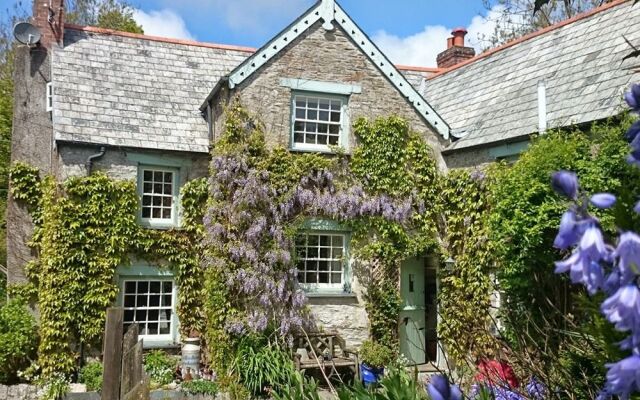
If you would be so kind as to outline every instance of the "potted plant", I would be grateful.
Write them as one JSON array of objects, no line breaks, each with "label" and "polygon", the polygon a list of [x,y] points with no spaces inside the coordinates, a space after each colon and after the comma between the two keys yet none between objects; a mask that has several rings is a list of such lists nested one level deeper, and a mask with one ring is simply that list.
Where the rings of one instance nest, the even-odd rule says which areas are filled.
[{"label": "potted plant", "polygon": [[373,341],[365,341],[360,348],[359,354],[361,361],[360,370],[362,379],[365,385],[376,384],[384,373],[384,367],[392,362],[394,357],[393,351],[389,347]]}]

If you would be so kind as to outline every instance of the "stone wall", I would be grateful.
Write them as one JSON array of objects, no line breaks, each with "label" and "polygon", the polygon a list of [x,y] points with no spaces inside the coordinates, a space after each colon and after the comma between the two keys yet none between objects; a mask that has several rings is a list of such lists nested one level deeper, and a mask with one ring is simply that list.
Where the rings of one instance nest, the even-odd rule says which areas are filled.
[{"label": "stone wall", "polygon": [[496,161],[496,158],[489,153],[489,148],[474,148],[470,149],[458,150],[455,152],[450,152],[443,155],[448,169],[468,168],[479,167]]},{"label": "stone wall", "polygon": [[[421,134],[434,150],[434,155],[443,168],[444,164],[439,152],[447,142],[429,126],[393,85],[361,51],[338,26],[333,32],[324,31],[319,21],[282,51],[230,93],[222,93],[214,106],[217,116],[222,115],[223,105],[231,96],[238,94],[244,106],[252,113],[258,116],[266,126],[266,141],[271,146],[280,145],[288,148],[290,144],[291,122],[291,89],[281,85],[281,78],[306,79],[317,81],[360,85],[361,93],[351,93],[348,103],[348,112],[351,123],[361,116],[372,119],[382,116],[397,115],[406,119],[413,130]],[[222,118],[216,118],[216,132],[220,132]],[[349,144],[352,149],[355,144],[355,138],[350,133]]]},{"label": "stone wall", "polygon": [[[209,156],[201,153],[163,152],[156,152],[143,149],[124,149],[112,147],[107,147],[104,156],[94,162],[92,171],[103,171],[113,178],[118,179],[129,179],[136,180],[138,164],[135,155],[143,155],[153,159],[157,159],[158,165],[162,166],[163,159],[180,160],[186,165],[180,172],[181,185],[190,180],[202,177],[208,176]],[[61,181],[73,176],[82,176],[86,174],[85,162],[90,155],[96,154],[99,150],[100,145],[86,146],[71,144],[60,144],[58,150],[58,176]]]},{"label": "stone wall", "polygon": [[[15,96],[11,150],[11,162],[19,161],[26,162],[38,168],[44,173],[52,173],[55,152],[53,148],[52,127],[50,116],[46,109],[46,85],[51,75],[49,54],[46,49],[39,47],[32,49],[26,46],[17,46],[15,54],[15,65],[14,76]],[[25,244],[31,239],[33,228],[30,216],[25,207],[15,202],[9,197],[6,210],[8,283],[13,284],[26,281],[23,266],[34,257],[33,251]]]}]

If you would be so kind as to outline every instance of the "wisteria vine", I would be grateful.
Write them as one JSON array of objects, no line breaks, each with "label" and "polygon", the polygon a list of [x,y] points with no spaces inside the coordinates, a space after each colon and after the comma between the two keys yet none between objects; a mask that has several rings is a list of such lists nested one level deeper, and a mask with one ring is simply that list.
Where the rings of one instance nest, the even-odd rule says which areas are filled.
[{"label": "wisteria vine", "polygon": [[[598,218],[589,212],[590,205],[600,209],[609,209],[615,205],[616,197],[609,193],[600,193],[588,196],[580,190],[578,178],[574,173],[567,171],[558,171],[552,177],[552,186],[554,190],[571,201],[570,207],[563,215],[558,233],[553,245],[562,250],[572,249],[571,255],[566,259],[556,263],[556,273],[568,273],[572,283],[583,285],[590,295],[602,291],[607,297],[601,305],[601,311],[607,320],[613,324],[618,331],[628,333],[628,337],[619,343],[620,349],[632,352],[628,357],[607,365],[606,383],[597,399],[607,399],[617,395],[622,399],[628,399],[632,393],[640,391],[640,289],[638,285],[640,278],[640,236],[633,231],[620,232],[614,245],[606,242]],[[631,152],[628,158],[629,163],[640,167],[640,119],[630,127],[625,136],[631,147]],[[640,85],[636,84],[625,95],[625,100],[634,113],[640,113]],[[640,201],[634,207],[635,212],[640,213]]]},{"label": "wisteria vine", "polygon": [[398,200],[386,195],[370,195],[358,184],[351,182],[346,186],[342,180],[338,183],[339,171],[332,171],[328,168],[310,169],[291,185],[283,185],[277,174],[257,165],[256,159],[245,151],[215,155],[212,161],[210,181],[210,205],[204,220],[207,236],[205,244],[207,248],[206,267],[218,271],[220,280],[224,282],[227,298],[235,312],[226,314],[220,328],[233,337],[272,330],[282,337],[289,337],[290,333],[306,325],[309,320],[306,307],[306,296],[298,285],[295,264],[294,242],[298,227],[308,218],[324,218],[339,222],[368,218],[380,218],[403,225],[411,216],[418,203],[412,196]]}]

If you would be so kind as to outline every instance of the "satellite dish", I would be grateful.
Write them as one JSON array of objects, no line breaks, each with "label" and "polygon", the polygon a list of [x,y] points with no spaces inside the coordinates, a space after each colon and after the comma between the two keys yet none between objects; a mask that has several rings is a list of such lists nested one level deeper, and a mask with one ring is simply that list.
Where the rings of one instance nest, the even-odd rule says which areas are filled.
[{"label": "satellite dish", "polygon": [[41,38],[41,34],[38,28],[32,24],[28,22],[20,22],[15,25],[13,30],[14,36],[19,43],[25,44],[29,46],[34,46],[39,42]]}]

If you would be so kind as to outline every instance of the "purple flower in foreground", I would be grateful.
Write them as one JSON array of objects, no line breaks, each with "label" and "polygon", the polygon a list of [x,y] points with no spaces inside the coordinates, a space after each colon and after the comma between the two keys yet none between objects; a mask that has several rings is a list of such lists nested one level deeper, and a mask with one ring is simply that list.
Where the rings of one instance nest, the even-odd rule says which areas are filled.
[{"label": "purple flower in foreground", "polygon": [[555,272],[560,273],[569,272],[572,283],[579,283],[584,285],[589,293],[593,294],[604,285],[604,276],[603,271],[599,264],[595,262],[583,253],[579,251],[575,251],[568,259],[561,261],[555,263],[556,267]]},{"label": "purple flower in foreground", "polygon": [[604,315],[610,322],[614,324],[616,329],[623,332],[630,330],[640,333],[640,289],[634,284],[628,284],[618,289],[614,294],[605,300],[601,306],[601,310]]},{"label": "purple flower in foreground", "polygon": [[640,272],[640,236],[633,232],[623,232],[620,236],[618,245],[615,251],[615,255],[619,258],[618,269],[623,284],[629,284]]},{"label": "purple flower in foreground", "polygon": [[625,134],[625,138],[631,143],[633,143],[635,148],[636,140],[638,136],[638,133],[640,133],[640,120],[635,122],[634,122]]},{"label": "purple flower in foreground", "polygon": [[558,193],[567,197],[571,199],[575,199],[577,195],[578,187],[578,180],[576,174],[572,172],[561,170],[553,174],[551,184],[553,189]]},{"label": "purple flower in foreground", "polygon": [[576,214],[572,211],[568,211],[563,214],[560,224],[559,230],[553,244],[557,248],[563,250],[575,245],[579,240],[581,236],[581,232],[579,230]]},{"label": "purple flower in foreground", "polygon": [[607,393],[614,393],[620,396],[620,399],[628,399],[632,392],[640,390],[640,356],[634,354],[616,363],[609,364],[605,365],[608,369],[606,386],[604,392]]},{"label": "purple flower in foreground", "polygon": [[634,207],[634,212],[639,213],[640,213],[640,202],[637,202]]},{"label": "purple flower in foreground", "polygon": [[616,198],[613,194],[607,193],[598,193],[591,196],[590,201],[595,207],[602,209],[607,209],[612,207],[616,202]]},{"label": "purple flower in foreground", "polygon": [[459,388],[455,385],[450,385],[446,377],[440,375],[436,375],[432,377],[430,382],[427,386],[427,391],[429,395],[432,400],[462,400],[463,396]]},{"label": "purple flower in foreground", "polygon": [[640,84],[633,84],[628,92],[624,93],[624,97],[629,107],[635,111],[640,111]]},{"label": "purple flower in foreground", "polygon": [[585,231],[580,241],[579,248],[582,253],[594,261],[598,261],[607,257],[608,253],[601,230],[593,222]]}]

